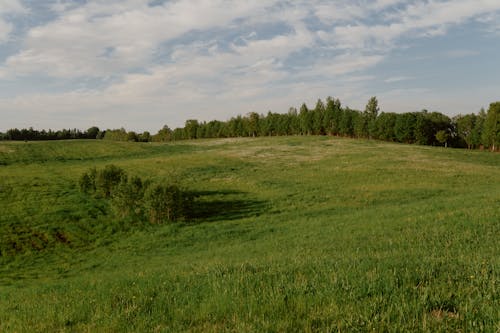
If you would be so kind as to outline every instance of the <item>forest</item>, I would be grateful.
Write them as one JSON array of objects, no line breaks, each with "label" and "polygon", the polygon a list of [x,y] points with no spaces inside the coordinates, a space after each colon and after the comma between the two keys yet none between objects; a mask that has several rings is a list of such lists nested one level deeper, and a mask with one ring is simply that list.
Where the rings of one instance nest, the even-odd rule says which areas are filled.
[{"label": "forest", "polygon": [[119,141],[148,142],[158,142],[209,138],[303,135],[323,135],[373,139],[392,142],[460,148],[498,150],[500,146],[500,102],[491,103],[487,111],[481,109],[477,114],[473,113],[451,117],[439,112],[431,112],[424,110],[418,112],[398,113],[380,112],[377,97],[371,97],[363,111],[355,110],[341,104],[339,99],[328,97],[324,102],[319,98],[314,108],[310,108],[304,102],[299,109],[292,107],[285,113],[274,113],[270,111],[266,114],[251,112],[244,116],[239,115],[226,121],[213,120],[208,122],[194,119],[186,120],[184,126],[172,129],[166,125],[153,135],[148,132],[138,133],[121,128],[101,130],[94,126],[85,131],[74,129],[39,131],[32,128],[26,129],[11,129],[4,133],[0,133],[0,140],[24,140],[99,139]]}]

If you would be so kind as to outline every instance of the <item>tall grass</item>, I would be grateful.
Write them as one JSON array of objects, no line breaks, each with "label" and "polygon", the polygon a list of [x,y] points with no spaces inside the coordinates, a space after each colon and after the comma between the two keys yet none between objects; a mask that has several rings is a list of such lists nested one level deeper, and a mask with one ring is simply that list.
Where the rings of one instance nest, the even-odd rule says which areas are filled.
[{"label": "tall grass", "polygon": [[[500,262],[500,154],[496,154],[321,137],[270,138],[190,141],[180,144],[154,145],[102,142],[60,142],[55,155],[51,143],[37,143],[37,156],[29,160],[30,143],[0,144],[0,152],[11,151],[0,169],[0,221],[1,241],[19,236],[19,227],[47,234],[47,245],[40,249],[33,246],[0,258],[0,331],[167,331],[239,331],[344,331],[497,332],[500,328],[500,294],[498,289]],[[77,178],[90,167],[100,167],[113,162],[132,174],[158,181],[176,179],[198,195],[191,220],[175,225],[152,225],[143,221],[122,221],[112,216],[107,205],[78,193]],[[55,236],[57,231],[65,233],[66,242]],[[34,240],[19,239],[21,245]]]}]

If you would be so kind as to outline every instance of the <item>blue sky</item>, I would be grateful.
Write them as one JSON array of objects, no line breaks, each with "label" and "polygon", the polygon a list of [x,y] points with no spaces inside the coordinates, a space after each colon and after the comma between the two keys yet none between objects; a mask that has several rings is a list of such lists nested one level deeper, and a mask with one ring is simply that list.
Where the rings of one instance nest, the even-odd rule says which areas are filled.
[{"label": "blue sky", "polygon": [[172,127],[182,126],[186,119],[225,120],[235,115],[251,112],[286,112],[290,106],[299,106],[303,101],[313,106],[318,98],[334,96],[350,107],[363,109],[370,96],[377,96],[382,110],[389,112],[406,112],[426,109],[452,115],[475,112],[500,98],[500,0],[446,0],[412,1],[388,0],[261,0],[257,1],[235,0],[0,0],[0,131],[15,127],[53,128],[87,128],[94,125],[104,128],[124,127],[130,130],[155,132],[166,124]]}]

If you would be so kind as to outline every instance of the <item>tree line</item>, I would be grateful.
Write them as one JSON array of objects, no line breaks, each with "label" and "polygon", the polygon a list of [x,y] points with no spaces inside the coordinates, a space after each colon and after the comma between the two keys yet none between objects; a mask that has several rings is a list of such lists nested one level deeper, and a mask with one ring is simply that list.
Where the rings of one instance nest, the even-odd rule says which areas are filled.
[{"label": "tree line", "polygon": [[380,112],[377,97],[371,97],[363,111],[357,110],[342,106],[340,100],[329,97],[324,101],[319,98],[314,108],[309,108],[304,102],[299,109],[291,107],[287,113],[274,113],[270,111],[266,114],[251,112],[244,116],[238,115],[226,121],[213,120],[207,122],[189,118],[183,126],[172,130],[166,125],[152,136],[149,132],[137,133],[123,128],[101,131],[95,126],[84,132],[76,130],[49,131],[23,130],[12,129],[0,135],[0,139],[9,140],[46,140],[69,139],[97,139],[140,142],[185,140],[207,138],[247,137],[298,135],[326,135],[359,138],[365,138],[412,144],[435,145],[474,149],[479,148],[498,150],[500,146],[500,102],[491,103],[488,110],[481,109],[477,114],[458,115],[451,118],[439,112],[431,112],[424,110],[418,112],[398,113]]},{"label": "tree line", "polygon": [[217,121],[202,122],[192,119],[186,121],[184,127],[172,130],[165,125],[157,134],[152,136],[152,141],[165,141],[206,138],[247,137],[297,135],[324,135],[374,139],[402,143],[428,145],[438,145],[472,149],[481,147],[493,150],[498,150],[500,143],[500,102],[491,103],[488,111],[481,109],[478,114],[459,115],[452,118],[439,112],[431,112],[424,110],[418,112],[400,113],[380,112],[377,97],[371,97],[363,111],[355,110],[348,107],[343,107],[338,99],[328,97],[326,101],[318,100],[314,108],[309,108],[304,102],[299,109],[291,107],[286,114],[269,112],[265,115],[252,112],[244,116],[239,115],[227,121]]},{"label": "tree line", "polygon": [[66,129],[58,130],[54,131],[50,129],[48,130],[37,130],[32,127],[26,129],[16,129],[18,128],[10,129],[4,133],[0,132],[0,140],[29,141],[63,140],[80,139],[92,139],[103,138],[99,136],[100,131],[98,127],[92,127],[85,131],[82,131],[78,129]]}]

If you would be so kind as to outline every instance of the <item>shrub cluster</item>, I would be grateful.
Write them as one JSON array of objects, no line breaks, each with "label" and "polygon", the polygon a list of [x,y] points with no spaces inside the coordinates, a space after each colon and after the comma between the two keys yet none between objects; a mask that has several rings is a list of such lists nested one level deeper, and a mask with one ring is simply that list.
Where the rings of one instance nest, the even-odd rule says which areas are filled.
[{"label": "shrub cluster", "polygon": [[140,177],[136,176],[129,177],[123,169],[114,165],[107,165],[103,169],[99,170],[94,167],[80,177],[79,184],[80,189],[83,193],[95,195],[96,197],[104,199],[109,199],[114,212],[120,218],[131,218],[135,220],[148,220],[152,223],[158,224],[177,221],[185,219],[193,201],[193,196],[176,185],[172,184],[153,183],[148,180],[144,181]]}]

